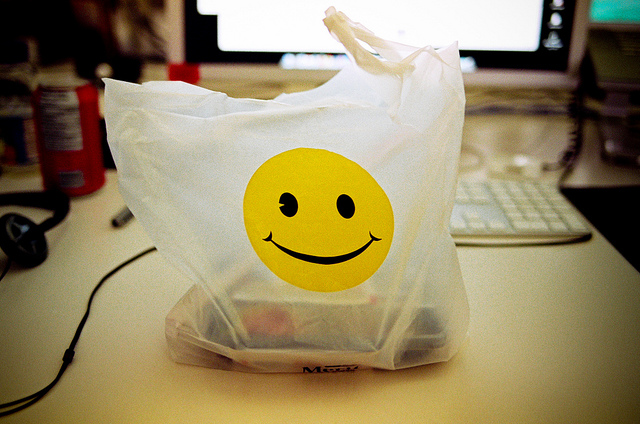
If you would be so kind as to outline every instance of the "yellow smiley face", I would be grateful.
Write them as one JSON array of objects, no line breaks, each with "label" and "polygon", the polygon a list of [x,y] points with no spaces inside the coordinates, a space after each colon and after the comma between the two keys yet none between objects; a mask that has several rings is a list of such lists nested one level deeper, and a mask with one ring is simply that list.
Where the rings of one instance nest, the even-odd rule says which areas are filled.
[{"label": "yellow smiley face", "polygon": [[387,196],[372,176],[358,164],[338,154],[319,149],[299,148],[273,156],[259,167],[250,180],[245,191],[243,207],[246,232],[253,248],[264,264],[281,279],[303,289],[324,292],[339,291],[359,285],[373,275],[386,258],[392,242],[394,226],[392,208]]}]

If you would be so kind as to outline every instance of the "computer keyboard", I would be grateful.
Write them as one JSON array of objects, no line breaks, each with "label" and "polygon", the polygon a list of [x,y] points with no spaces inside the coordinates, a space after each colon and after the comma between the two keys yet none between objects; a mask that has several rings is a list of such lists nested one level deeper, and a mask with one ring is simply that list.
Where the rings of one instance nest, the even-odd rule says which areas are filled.
[{"label": "computer keyboard", "polygon": [[450,224],[450,231],[457,245],[484,245],[551,244],[566,243],[587,240],[591,237],[590,227],[578,211],[560,192],[555,185],[534,182],[490,180],[479,182],[460,181],[458,187]]}]

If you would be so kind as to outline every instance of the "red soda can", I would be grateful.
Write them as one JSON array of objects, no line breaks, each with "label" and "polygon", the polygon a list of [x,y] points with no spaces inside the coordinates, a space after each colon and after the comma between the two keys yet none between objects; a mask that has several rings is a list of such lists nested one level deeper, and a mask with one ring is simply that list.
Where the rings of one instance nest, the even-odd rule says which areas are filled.
[{"label": "red soda can", "polygon": [[36,138],[41,172],[45,189],[58,188],[70,196],[78,196],[91,193],[102,187],[105,181],[105,171],[103,162],[98,93],[97,87],[89,83],[81,85],[40,86],[34,93],[34,119],[36,130]]}]

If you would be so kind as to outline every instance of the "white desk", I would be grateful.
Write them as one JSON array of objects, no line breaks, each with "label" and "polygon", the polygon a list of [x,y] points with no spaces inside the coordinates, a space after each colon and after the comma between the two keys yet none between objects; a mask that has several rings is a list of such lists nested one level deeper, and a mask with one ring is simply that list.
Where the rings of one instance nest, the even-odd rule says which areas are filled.
[{"label": "white desk", "polygon": [[[76,357],[60,382],[43,400],[26,410],[5,418],[3,422],[108,423],[151,422],[278,423],[336,422],[477,423],[625,423],[640,422],[640,276],[597,231],[590,242],[566,246],[513,248],[458,248],[458,252],[471,308],[469,335],[460,352],[449,362],[393,372],[368,370],[336,374],[261,375],[237,373],[176,364],[169,357],[164,338],[164,316],[192,284],[154,253],[125,268],[108,281],[96,297],[91,316],[76,349]],[[0,403],[30,394],[48,384],[57,372],[95,283],[111,268],[152,244],[136,221],[121,229],[110,228],[110,220],[123,204],[117,191],[115,173],[109,173],[106,186],[94,195],[73,199],[70,214],[64,223],[47,234],[51,251],[46,263],[32,270],[12,270],[0,284]],[[38,178],[1,178],[1,191],[38,187]],[[37,220],[47,215],[34,210],[30,216]]]}]

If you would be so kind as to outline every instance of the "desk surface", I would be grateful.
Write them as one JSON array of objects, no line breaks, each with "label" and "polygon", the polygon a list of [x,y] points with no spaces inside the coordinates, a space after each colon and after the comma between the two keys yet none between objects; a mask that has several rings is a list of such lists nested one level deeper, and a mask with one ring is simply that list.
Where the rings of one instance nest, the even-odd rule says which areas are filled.
[{"label": "desk surface", "polygon": [[[153,253],[117,273],[98,294],[89,322],[76,349],[76,357],[58,386],[34,407],[6,418],[6,422],[239,422],[431,422],[637,422],[640,417],[640,361],[640,276],[598,232],[590,242],[565,246],[525,248],[459,248],[458,253],[471,307],[469,338],[459,353],[447,363],[399,371],[360,371],[335,375],[259,375],[228,372],[176,364],[169,358],[164,339],[164,316],[192,284],[167,265],[158,253]],[[151,245],[137,221],[121,229],[110,228],[110,219],[122,204],[112,173],[105,187],[96,194],[73,200],[69,218],[47,235],[51,245],[51,255],[42,266],[29,270],[12,270],[0,284],[0,332],[3,346],[0,352],[0,400],[6,401],[42,388],[54,377],[83,312],[90,291],[102,275],[120,262]]]},{"label": "desk surface", "polygon": [[[164,317],[192,284],[155,253],[140,259],[108,280],[96,298],[88,323],[76,348],[76,356],[60,383],[40,403],[7,418],[3,422],[107,422],[258,422],[262,423],[353,422],[397,422],[418,423],[441,422],[640,423],[640,274],[596,231],[592,241],[567,246],[503,248],[458,248],[458,254],[471,308],[470,335],[460,351],[450,362],[397,371],[364,370],[337,374],[296,374],[264,375],[237,373],[177,364],[170,359],[164,337]],[[112,229],[109,221],[123,204],[118,192],[115,173],[110,172],[105,187],[93,195],[72,199],[71,212],[65,222],[48,233],[51,255],[43,265],[31,270],[12,269],[0,285],[0,403],[30,394],[52,381],[83,312],[90,292],[101,277],[112,268],[152,244],[136,221],[120,229]],[[1,191],[38,187],[38,178],[4,176],[0,182]],[[46,216],[45,212],[29,211],[34,220]]]}]

